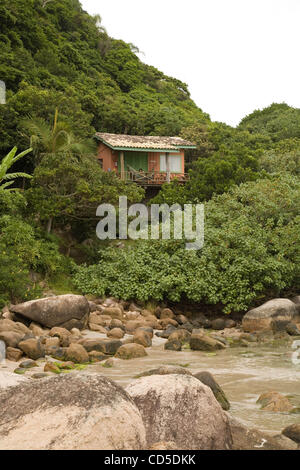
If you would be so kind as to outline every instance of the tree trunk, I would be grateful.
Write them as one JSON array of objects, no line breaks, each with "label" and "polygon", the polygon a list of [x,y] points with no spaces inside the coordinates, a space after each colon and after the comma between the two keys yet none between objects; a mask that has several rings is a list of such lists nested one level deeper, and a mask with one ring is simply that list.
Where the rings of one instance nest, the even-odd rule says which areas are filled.
[{"label": "tree trunk", "polygon": [[47,233],[50,234],[52,229],[53,217],[50,217],[47,223]]}]

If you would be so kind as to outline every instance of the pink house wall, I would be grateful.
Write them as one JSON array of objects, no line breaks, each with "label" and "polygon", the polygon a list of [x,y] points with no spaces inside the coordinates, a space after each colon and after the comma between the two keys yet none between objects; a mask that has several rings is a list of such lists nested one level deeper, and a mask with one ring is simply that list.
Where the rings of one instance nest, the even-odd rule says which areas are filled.
[{"label": "pink house wall", "polygon": [[[102,166],[104,171],[113,171],[118,172],[118,152],[111,149],[107,146],[101,142],[98,146],[98,159],[102,161]],[[158,172],[160,171],[160,153],[154,152],[148,152],[148,170],[149,172],[153,171]],[[185,170],[184,150],[181,150],[179,154],[177,153],[173,155],[181,155],[181,171],[183,175]],[[172,153],[170,153],[171,158],[172,157]],[[173,175],[176,176],[176,174]]]},{"label": "pink house wall", "polygon": [[98,159],[103,161],[102,162],[102,166],[104,171],[117,171],[118,153],[119,152],[114,151],[101,142],[98,147]]}]

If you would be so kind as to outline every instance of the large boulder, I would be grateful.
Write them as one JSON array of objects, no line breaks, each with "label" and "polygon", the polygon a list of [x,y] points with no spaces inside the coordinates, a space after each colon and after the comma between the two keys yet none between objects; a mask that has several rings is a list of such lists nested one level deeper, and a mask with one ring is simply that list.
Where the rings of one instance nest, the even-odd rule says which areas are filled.
[{"label": "large boulder", "polygon": [[264,431],[254,428],[248,428],[243,422],[228,414],[228,416],[233,443],[233,450],[281,450],[297,450],[297,445],[284,436]]},{"label": "large boulder", "polygon": [[84,296],[69,294],[66,295],[56,296],[29,301],[21,304],[15,305],[10,307],[10,310],[15,313],[49,328],[56,326],[64,327],[70,330],[75,327],[78,328],[84,328],[86,324],[89,312],[89,304],[87,300]]},{"label": "large boulder", "polygon": [[273,325],[279,322],[279,323],[288,324],[289,322],[293,322],[297,323],[298,317],[295,303],[288,299],[275,299],[270,301],[269,301],[262,305],[249,311],[243,318],[242,325],[244,331],[250,332],[273,329]]},{"label": "large boulder", "polygon": [[286,437],[287,437],[293,441],[297,444],[299,449],[300,449],[300,424],[294,424],[285,428],[282,432],[282,434]]},{"label": "large boulder", "polygon": [[215,397],[220,404],[224,410],[228,411],[230,408],[230,404],[224,392],[220,386],[216,381],[212,375],[212,374],[206,371],[205,371],[197,373],[193,376],[211,389]]},{"label": "large boulder", "polygon": [[178,450],[200,450],[231,449],[231,436],[227,417],[210,389],[193,377],[188,375],[153,375],[140,378],[128,386],[126,390],[133,399],[140,411],[146,428],[147,438],[147,443],[149,447],[160,441],[175,441]]},{"label": "large boulder", "polygon": [[22,383],[12,388],[0,391],[0,449],[49,450],[75,450],[79,449],[90,450],[140,450],[145,448],[145,430],[140,413],[128,394],[119,386],[111,380],[97,374],[81,374],[61,375],[27,383]]},{"label": "large boulder", "polygon": [[[296,296],[292,299],[292,300],[295,305],[296,305],[296,309],[298,313],[299,317],[300,315],[300,295]],[[300,320],[299,321],[300,323]]]},{"label": "large boulder", "polygon": [[23,375],[14,374],[9,371],[4,370],[0,370],[0,394],[3,389],[5,389],[9,387],[13,387],[19,384],[20,383],[28,382],[29,380],[28,378],[23,376]]}]

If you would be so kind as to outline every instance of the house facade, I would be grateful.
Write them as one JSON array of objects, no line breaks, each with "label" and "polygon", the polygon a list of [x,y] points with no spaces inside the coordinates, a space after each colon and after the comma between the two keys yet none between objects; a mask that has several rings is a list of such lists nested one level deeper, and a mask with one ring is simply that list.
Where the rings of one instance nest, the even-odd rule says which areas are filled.
[{"label": "house facade", "polygon": [[166,182],[176,179],[183,184],[187,180],[188,176],[185,172],[185,149],[195,149],[196,147],[193,143],[178,137],[136,136],[102,133],[96,133],[95,137],[98,142],[98,159],[104,171],[113,171],[122,179],[126,181],[131,181],[146,186],[159,186]]}]

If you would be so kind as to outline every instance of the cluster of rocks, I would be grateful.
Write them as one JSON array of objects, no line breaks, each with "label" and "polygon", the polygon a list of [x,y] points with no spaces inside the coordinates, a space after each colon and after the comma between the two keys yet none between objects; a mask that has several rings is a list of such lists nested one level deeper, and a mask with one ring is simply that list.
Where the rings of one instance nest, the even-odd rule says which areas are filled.
[{"label": "cluster of rocks", "polygon": [[[112,356],[125,360],[147,356],[147,348],[151,347],[154,334],[158,337],[166,339],[165,350],[179,351],[186,349],[209,352],[237,346],[246,346],[251,342],[272,340],[276,337],[300,336],[300,296],[292,300],[284,299],[276,299],[250,311],[243,318],[241,325],[237,325],[235,321],[229,318],[217,318],[211,321],[201,313],[177,312],[169,308],[157,307],[152,311],[132,303],[110,299],[96,299],[90,302],[83,296],[69,294],[39,299],[5,308],[0,319],[0,340],[5,342],[7,359],[17,362],[24,356],[34,360],[49,356],[62,363],[82,364],[93,362],[105,361]],[[99,334],[92,338],[82,334],[82,330],[88,329]],[[53,366],[47,365],[47,373]]]},{"label": "cluster of rocks", "polygon": [[284,429],[283,434],[273,435],[254,429],[249,429],[241,422],[232,417],[221,407],[215,395],[224,393],[209,372],[203,372],[198,376],[181,367],[163,367],[147,372],[124,388],[102,375],[88,373],[54,376],[38,381],[32,381],[24,377],[15,376],[15,383],[10,382],[5,388],[0,388],[0,449],[75,450],[79,449],[112,450],[223,450],[240,449],[283,450],[296,449],[300,440],[298,424]]},{"label": "cluster of rocks", "polygon": [[[202,350],[206,351],[225,348],[226,340],[214,337],[205,333],[208,329],[217,330],[234,328],[236,324],[233,320],[221,318],[211,321],[201,314],[186,316],[182,314],[177,314],[169,308],[157,307],[154,311],[150,311],[133,303],[119,302],[113,299],[96,299],[90,302],[84,296],[70,295],[61,295],[27,302],[4,309],[0,323],[0,338],[6,345],[7,360],[19,361],[24,355],[33,360],[48,356],[60,361],[79,363],[85,363],[105,360],[109,355],[121,359],[129,359],[143,357],[147,355],[146,349],[152,346],[153,335],[167,339],[165,349],[179,351],[185,346],[195,350]],[[90,331],[101,334],[94,338],[83,336],[81,331],[88,328]],[[105,339],[100,335],[106,335]]]}]

